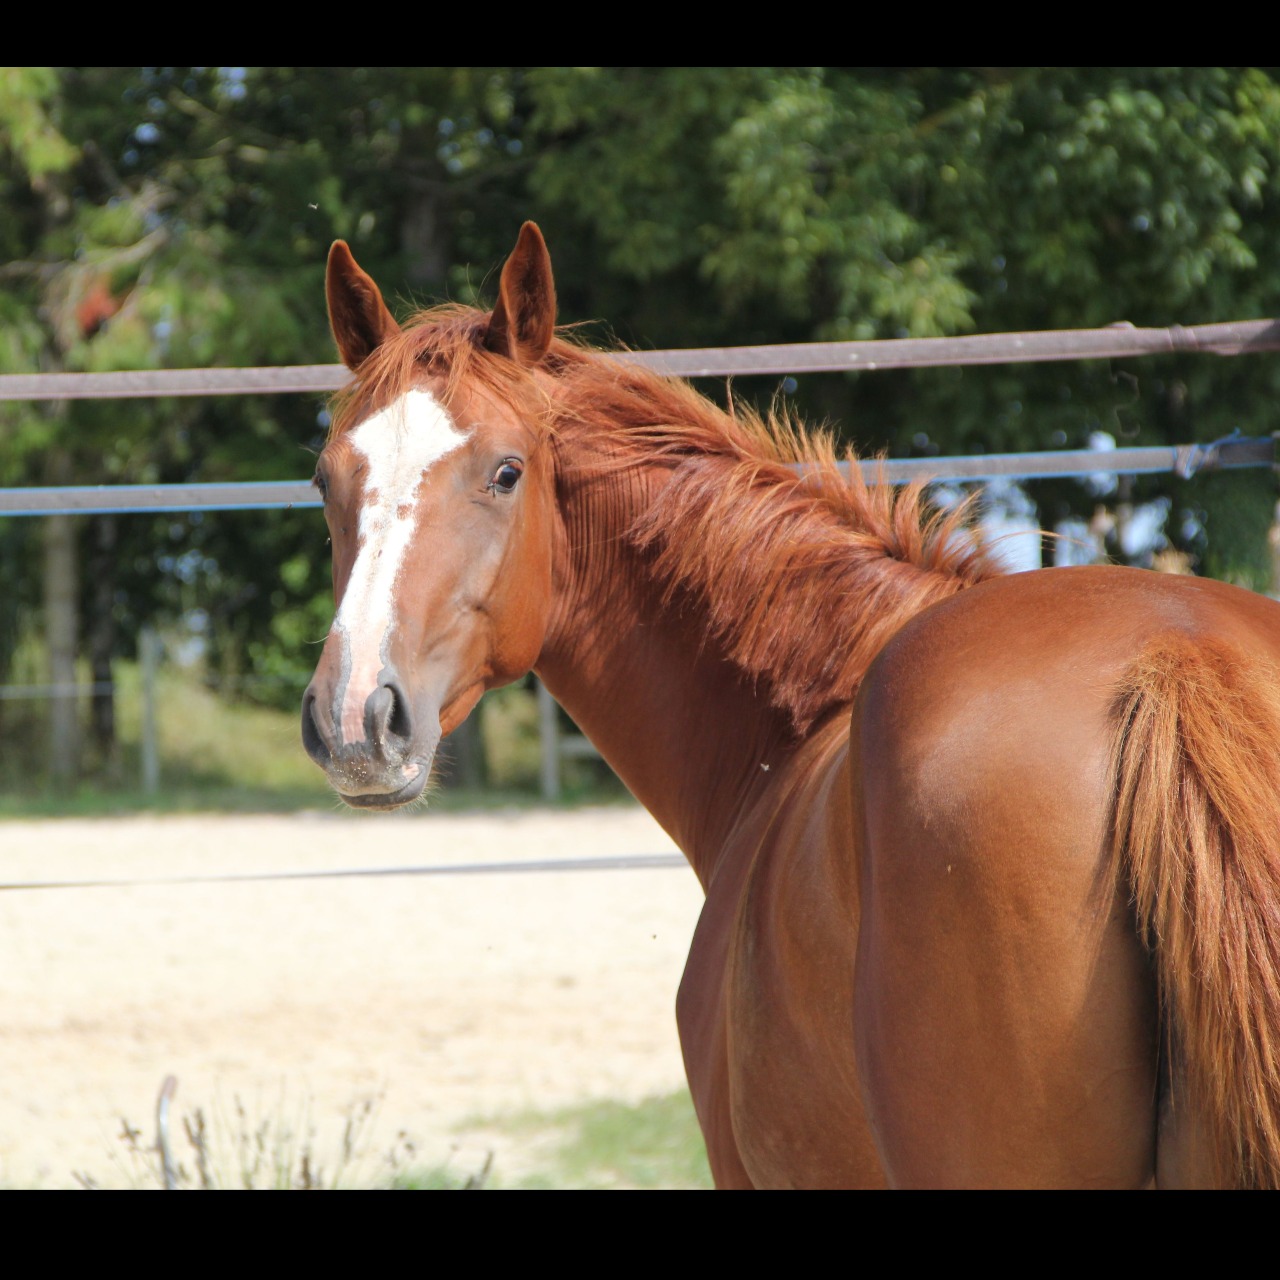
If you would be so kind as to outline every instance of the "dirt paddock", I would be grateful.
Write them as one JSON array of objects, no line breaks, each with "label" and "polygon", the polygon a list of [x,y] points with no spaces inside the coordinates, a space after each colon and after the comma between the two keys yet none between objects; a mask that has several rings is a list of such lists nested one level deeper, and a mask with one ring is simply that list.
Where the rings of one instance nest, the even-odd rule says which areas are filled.
[{"label": "dirt paddock", "polygon": [[[0,892],[0,1187],[74,1187],[77,1170],[119,1186],[121,1117],[153,1136],[157,1092],[166,1074],[178,1077],[174,1111],[230,1109],[238,1097],[249,1112],[307,1113],[317,1148],[339,1143],[345,1120],[372,1098],[377,1101],[370,1146],[387,1148],[405,1132],[422,1163],[476,1168],[484,1153],[468,1148],[457,1127],[469,1117],[607,1098],[635,1100],[684,1083],[673,1014],[675,992],[702,897],[693,874],[684,867]],[[601,808],[582,811],[355,818],[333,813],[0,822],[0,881],[109,879],[448,863],[455,864],[675,851],[662,830],[639,808]],[[485,1141],[501,1163],[501,1137]]]}]

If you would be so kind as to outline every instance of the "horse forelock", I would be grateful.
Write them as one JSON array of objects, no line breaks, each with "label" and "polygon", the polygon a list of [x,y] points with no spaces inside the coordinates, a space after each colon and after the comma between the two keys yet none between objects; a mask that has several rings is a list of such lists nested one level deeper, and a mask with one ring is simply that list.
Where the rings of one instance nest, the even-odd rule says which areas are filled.
[{"label": "horse forelock", "polygon": [[446,400],[461,385],[486,390],[493,400],[524,408],[528,414],[545,415],[545,405],[530,374],[505,356],[489,350],[483,345],[491,313],[462,305],[448,304],[418,312],[411,316],[399,334],[382,343],[356,370],[352,382],[331,396],[329,439],[336,438],[421,384],[425,377],[442,378]]}]

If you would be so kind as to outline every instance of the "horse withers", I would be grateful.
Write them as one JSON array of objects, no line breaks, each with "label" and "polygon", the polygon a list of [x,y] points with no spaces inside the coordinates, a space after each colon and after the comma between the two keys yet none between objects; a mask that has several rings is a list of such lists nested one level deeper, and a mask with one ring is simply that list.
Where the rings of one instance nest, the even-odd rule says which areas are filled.
[{"label": "horse withers", "polygon": [[956,514],[930,512],[919,488],[867,487],[826,438],[736,407],[726,413],[682,383],[557,335],[552,265],[540,231],[527,222],[502,272],[493,312],[451,305],[397,321],[342,241],[330,251],[326,288],[333,334],[354,381],[339,397],[316,473],[332,541],[336,615],[303,706],[304,745],[348,804],[390,810],[422,795],[437,747],[488,690],[534,670],[685,853],[707,894],[676,1004],[688,1079],[718,1187],[1276,1185],[1280,1163],[1280,605],[1219,582],[1106,566],[1007,575]]}]

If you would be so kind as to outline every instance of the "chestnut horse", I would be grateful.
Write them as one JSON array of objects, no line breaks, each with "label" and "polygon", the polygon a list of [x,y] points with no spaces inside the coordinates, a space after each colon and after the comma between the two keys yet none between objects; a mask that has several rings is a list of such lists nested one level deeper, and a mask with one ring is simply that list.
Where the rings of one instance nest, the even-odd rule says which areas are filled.
[{"label": "chestnut horse", "polygon": [[557,336],[551,264],[539,229],[527,222],[503,271],[493,313],[453,306],[417,314],[403,329],[342,241],[329,254],[326,295],[336,344],[355,381],[339,398],[316,475],[331,536],[337,613],[303,704],[304,744],[347,803],[390,810],[421,795],[438,745],[489,690],[534,670],[687,856],[707,895],[676,1004],[690,1087],[718,1187],[1276,1185],[1280,1167],[1280,605],[1220,582],[1108,566],[1007,575],[958,521],[928,514],[919,491],[872,487],[840,469],[831,443],[737,409],[727,414],[684,384]]}]

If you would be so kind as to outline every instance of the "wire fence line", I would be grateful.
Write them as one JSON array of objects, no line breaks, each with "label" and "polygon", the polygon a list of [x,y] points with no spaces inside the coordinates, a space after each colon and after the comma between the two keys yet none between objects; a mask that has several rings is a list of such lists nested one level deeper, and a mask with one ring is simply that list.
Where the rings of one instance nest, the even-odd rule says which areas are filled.
[{"label": "wire fence line", "polygon": [[348,868],[307,871],[236,873],[203,876],[155,877],[132,880],[109,879],[0,882],[0,892],[67,889],[157,887],[334,879],[574,872],[581,871],[689,868],[684,854],[670,853],[658,854],[638,853],[622,855],[599,855],[591,857],[519,861],[417,865],[374,868]]}]

